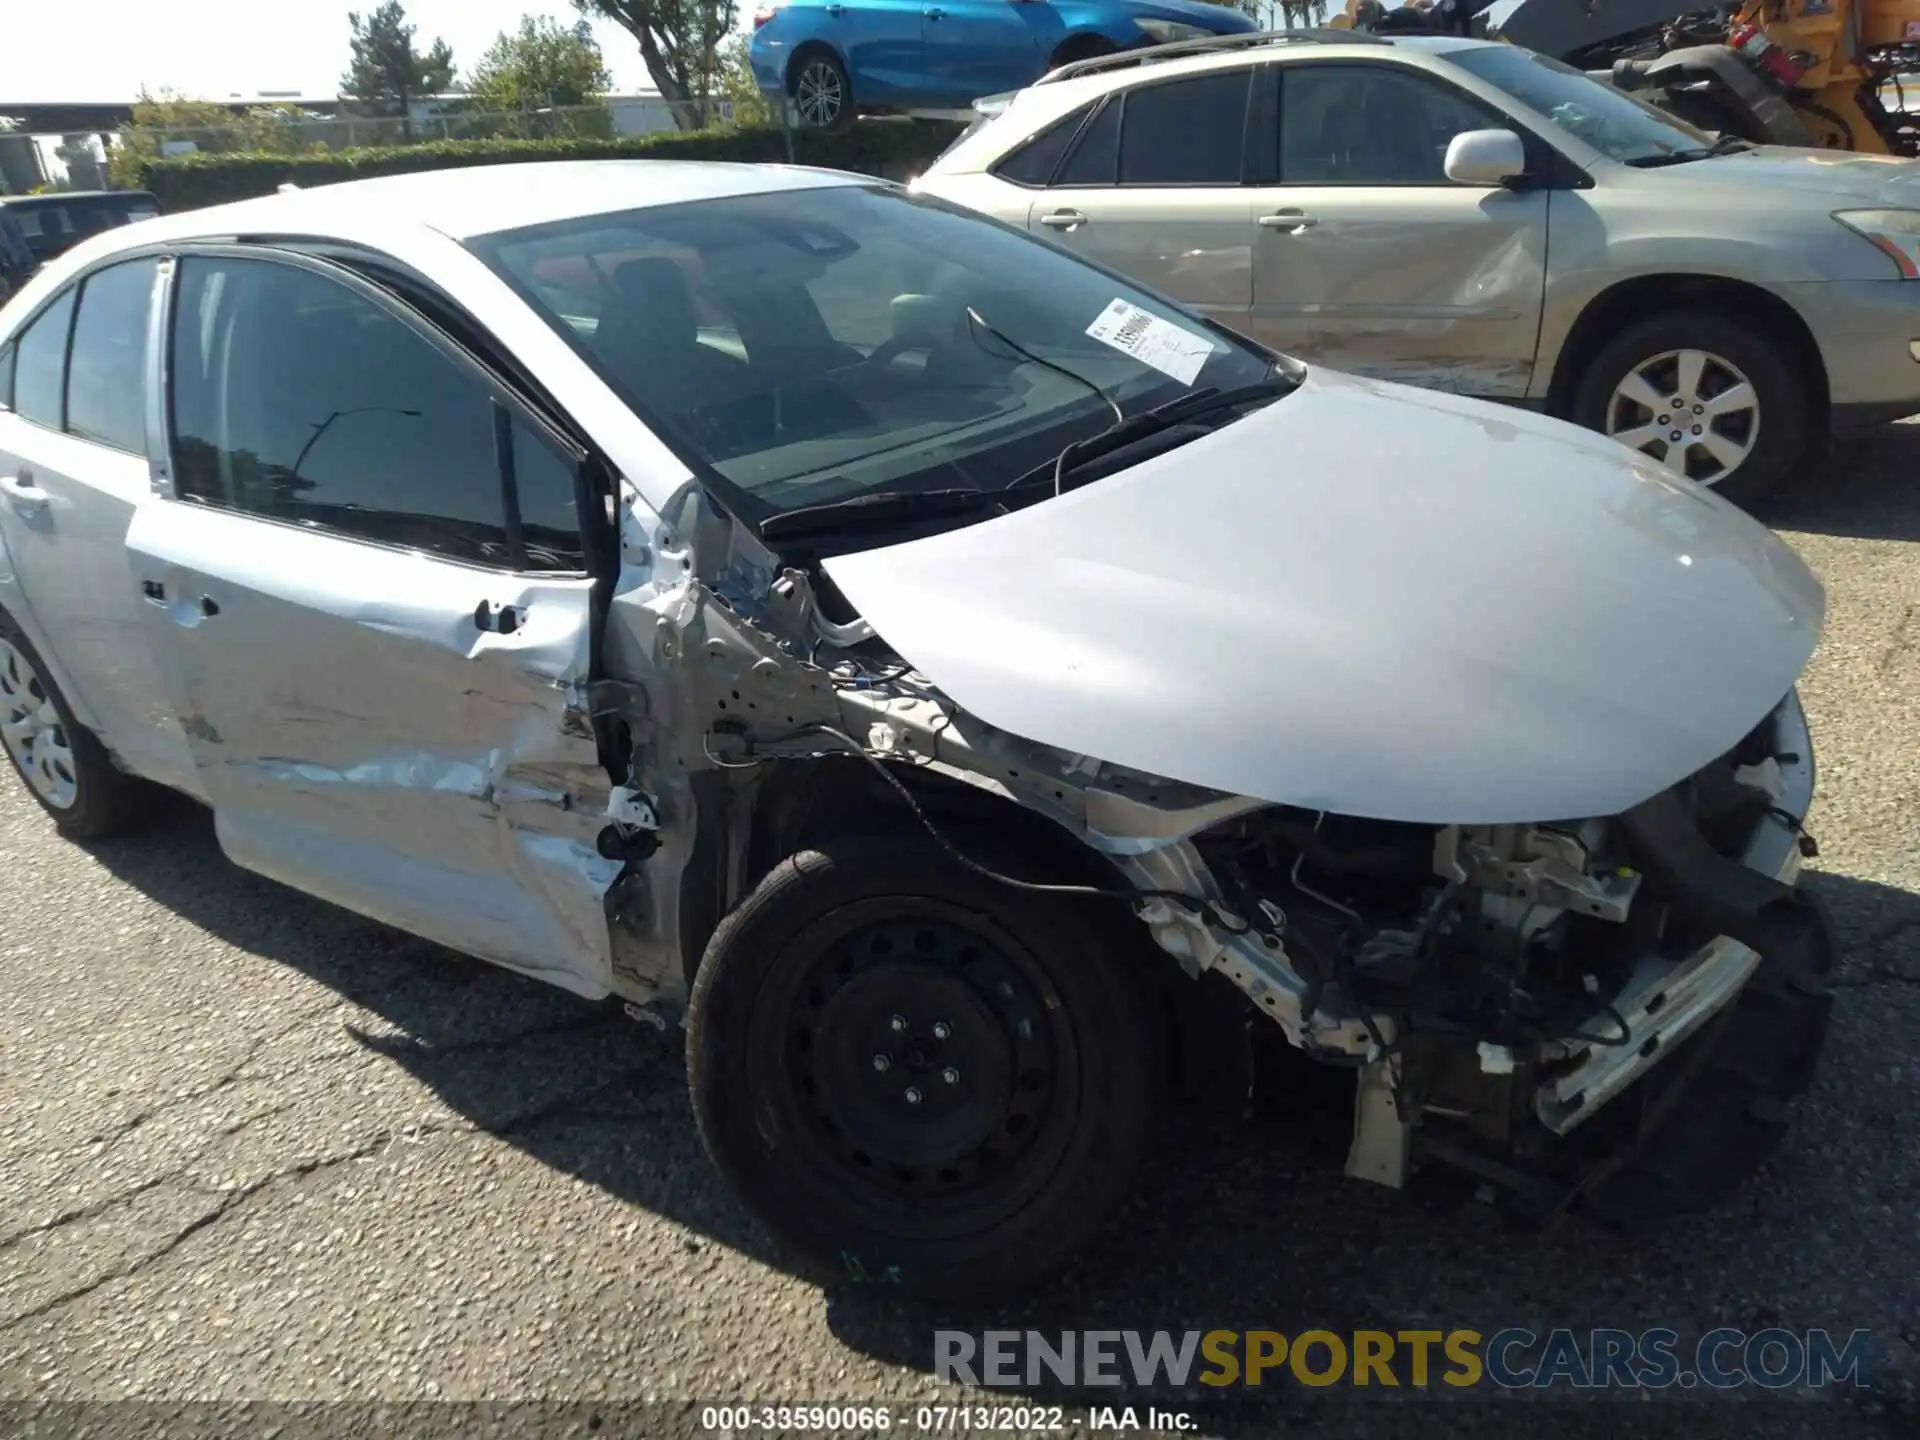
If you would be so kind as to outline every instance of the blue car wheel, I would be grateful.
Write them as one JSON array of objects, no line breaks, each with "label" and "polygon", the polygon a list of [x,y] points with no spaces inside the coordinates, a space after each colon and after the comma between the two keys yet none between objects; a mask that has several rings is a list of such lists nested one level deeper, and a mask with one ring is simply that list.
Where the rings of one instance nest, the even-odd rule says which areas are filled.
[{"label": "blue car wheel", "polygon": [[805,128],[835,129],[849,122],[853,117],[850,86],[845,69],[833,53],[823,48],[804,52],[797,58],[791,71],[790,90],[800,122]]}]

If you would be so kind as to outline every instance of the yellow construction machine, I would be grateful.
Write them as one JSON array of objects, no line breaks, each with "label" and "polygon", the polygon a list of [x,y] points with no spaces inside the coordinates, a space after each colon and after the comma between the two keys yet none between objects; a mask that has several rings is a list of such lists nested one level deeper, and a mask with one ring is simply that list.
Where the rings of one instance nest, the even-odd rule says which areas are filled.
[{"label": "yellow construction machine", "polygon": [[1756,0],[1704,9],[1686,0],[1525,0],[1488,32],[1480,0],[1436,0],[1385,11],[1378,0],[1351,0],[1336,26],[1378,32],[1489,33],[1587,70],[1705,129],[1766,143],[1910,157],[1920,156],[1920,118],[1905,113],[1907,93],[1920,100],[1920,0]]}]

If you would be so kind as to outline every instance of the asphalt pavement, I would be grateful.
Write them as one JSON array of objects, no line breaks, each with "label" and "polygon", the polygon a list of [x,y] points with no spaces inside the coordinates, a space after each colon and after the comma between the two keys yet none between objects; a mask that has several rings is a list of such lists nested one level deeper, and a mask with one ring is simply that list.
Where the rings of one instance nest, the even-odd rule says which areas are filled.
[{"label": "asphalt pavement", "polygon": [[[184,803],[144,835],[88,848],[62,843],[11,777],[0,776],[0,1399],[651,1401],[686,1425],[709,1402],[913,1401],[947,1394],[930,1376],[936,1315],[857,1284],[824,1291],[793,1277],[703,1158],[685,1096],[679,1037],[402,936],[238,870],[222,859],[205,814]],[[1484,1206],[1365,1187],[1273,1121],[1200,1116],[1168,1135],[1146,1184],[1096,1251],[1065,1280],[1003,1311],[945,1323],[1103,1329],[1741,1326],[1872,1331],[1874,1390],[1835,1401],[1688,1408],[1688,1434],[1913,1433],[1920,1424],[1920,845],[1920,426],[1904,425],[1847,446],[1769,514],[1828,586],[1828,630],[1803,686],[1819,759],[1814,878],[1838,922],[1844,957],[1826,1062],[1786,1147],[1731,1205],[1631,1241],[1576,1224],[1543,1236],[1511,1230]],[[1384,1434],[1378,1406],[1360,1419],[1298,1390],[1214,1422],[1222,1434],[1266,1435],[1282,1424]],[[1609,1411],[1608,1431],[1670,1427],[1671,1408],[1639,1405]],[[1562,1413],[1531,1410],[1523,1429],[1572,1433]]]}]

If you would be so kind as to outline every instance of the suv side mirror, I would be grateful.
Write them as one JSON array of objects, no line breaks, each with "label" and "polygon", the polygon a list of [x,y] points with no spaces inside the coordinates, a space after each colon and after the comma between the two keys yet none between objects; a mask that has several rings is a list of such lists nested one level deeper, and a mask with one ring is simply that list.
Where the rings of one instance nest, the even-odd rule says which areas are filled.
[{"label": "suv side mirror", "polygon": [[1449,144],[1443,166],[1446,177],[1458,184],[1487,187],[1500,186],[1523,174],[1526,169],[1526,155],[1522,139],[1511,130],[1489,129],[1464,132],[1455,136]]}]

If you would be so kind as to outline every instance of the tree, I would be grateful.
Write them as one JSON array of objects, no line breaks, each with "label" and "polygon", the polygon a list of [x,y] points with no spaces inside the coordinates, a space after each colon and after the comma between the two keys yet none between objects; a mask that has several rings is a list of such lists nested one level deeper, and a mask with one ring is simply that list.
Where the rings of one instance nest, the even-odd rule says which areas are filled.
[{"label": "tree", "polygon": [[589,105],[612,87],[601,50],[586,19],[569,28],[548,17],[524,16],[516,32],[501,32],[469,77],[468,92],[479,108],[491,110],[520,110],[547,106],[568,107]]},{"label": "tree", "polygon": [[731,120],[737,126],[768,125],[774,123],[776,117],[772,103],[761,89],[751,67],[748,36],[736,34],[729,39],[721,52],[717,90],[720,97],[731,102]]},{"label": "tree", "polygon": [[734,14],[733,0],[574,0],[575,8],[584,14],[612,20],[635,38],[655,88],[672,107],[676,122],[683,129],[698,129],[707,122],[706,102],[714,93],[721,71],[720,46],[732,29]]},{"label": "tree", "polygon": [[108,174],[112,184],[120,188],[137,188],[144,183],[145,164],[164,153],[168,142],[189,142],[193,149],[205,153],[238,151],[281,154],[305,153],[322,147],[302,132],[302,122],[312,122],[316,117],[290,104],[259,105],[238,112],[228,104],[190,99],[167,89],[156,95],[142,89],[133,106],[131,124],[120,131],[108,155]]},{"label": "tree", "polygon": [[387,0],[363,19],[358,12],[350,12],[352,64],[341,80],[341,96],[359,102],[370,115],[400,117],[405,138],[413,139],[411,113],[414,100],[445,92],[451,85],[454,72],[453,52],[444,40],[437,39],[425,55],[414,48],[415,27],[407,22],[401,0]]}]

